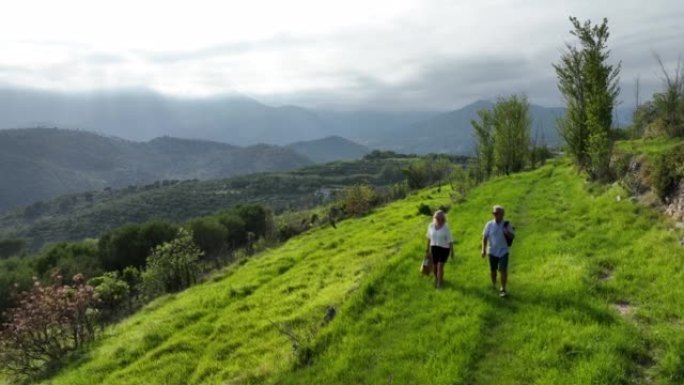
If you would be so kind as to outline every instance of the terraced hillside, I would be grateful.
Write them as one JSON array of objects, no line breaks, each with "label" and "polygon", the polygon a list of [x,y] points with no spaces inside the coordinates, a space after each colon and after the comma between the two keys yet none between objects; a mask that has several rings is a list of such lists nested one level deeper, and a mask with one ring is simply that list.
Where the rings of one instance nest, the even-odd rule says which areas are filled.
[{"label": "terraced hillside", "polygon": [[[449,191],[426,190],[362,218],[343,222],[336,228],[315,229],[181,294],[161,298],[114,328],[82,358],[44,383],[55,384],[552,384],[680,384],[684,382],[684,248],[679,245],[680,232],[659,215],[624,199],[617,201],[621,189],[587,185],[567,164],[559,161],[532,172],[494,180],[473,190],[465,203],[452,205],[448,218],[457,241],[456,258],[447,264],[445,288],[435,291],[430,279],[417,274],[424,246],[424,230],[430,218],[417,214],[421,202],[433,207],[449,203]],[[479,235],[493,203],[505,204],[518,233],[512,253],[508,299],[500,299],[488,283],[487,265],[479,256]]]}]

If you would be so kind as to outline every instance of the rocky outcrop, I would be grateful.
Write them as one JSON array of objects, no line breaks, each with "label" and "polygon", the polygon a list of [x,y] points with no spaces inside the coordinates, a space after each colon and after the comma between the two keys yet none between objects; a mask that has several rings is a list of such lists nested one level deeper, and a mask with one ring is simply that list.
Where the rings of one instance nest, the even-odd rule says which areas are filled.
[{"label": "rocky outcrop", "polygon": [[668,197],[665,208],[665,213],[669,216],[673,217],[677,221],[684,222],[684,180],[679,185],[674,194]]}]

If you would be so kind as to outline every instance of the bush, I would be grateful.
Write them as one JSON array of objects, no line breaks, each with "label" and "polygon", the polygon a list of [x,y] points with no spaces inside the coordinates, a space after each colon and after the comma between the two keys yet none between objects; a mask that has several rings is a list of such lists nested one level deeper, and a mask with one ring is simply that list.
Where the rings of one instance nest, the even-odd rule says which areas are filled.
[{"label": "bush", "polygon": [[59,362],[66,354],[79,348],[94,338],[95,332],[94,315],[92,311],[94,291],[92,287],[85,284],[85,280],[81,274],[73,277],[74,286],[65,286],[61,284],[61,276],[54,275],[52,286],[43,286],[36,280],[31,290],[20,295],[18,307],[10,309],[6,315],[8,320],[0,330],[0,363],[5,370],[16,376],[30,377]]},{"label": "bush", "polygon": [[355,186],[344,188],[342,195],[342,200],[346,213],[351,216],[362,216],[369,212],[375,204],[376,195],[373,187],[366,185],[355,185]]},{"label": "bush", "polygon": [[122,279],[117,272],[107,272],[100,276],[90,279],[88,283],[94,288],[94,296],[97,308],[101,310],[102,314],[101,319],[107,321],[114,319],[116,314],[123,313],[123,306],[128,301],[130,293],[130,287],[127,282]]},{"label": "bush", "polygon": [[652,165],[651,176],[652,185],[659,198],[664,202],[675,192],[679,185],[684,179],[684,144],[675,147],[655,158]]},{"label": "bush", "polygon": [[178,232],[177,238],[169,242],[157,246],[147,260],[147,270],[142,274],[143,278],[143,283],[146,293],[151,296],[164,292],[176,292],[184,289],[196,283],[200,272],[198,261],[203,254],[201,250],[194,243],[192,239],[192,233],[186,230],[181,228]]},{"label": "bush", "polygon": [[432,210],[427,204],[423,203],[421,203],[418,207],[418,213],[424,215],[428,216],[432,216],[433,214]]}]

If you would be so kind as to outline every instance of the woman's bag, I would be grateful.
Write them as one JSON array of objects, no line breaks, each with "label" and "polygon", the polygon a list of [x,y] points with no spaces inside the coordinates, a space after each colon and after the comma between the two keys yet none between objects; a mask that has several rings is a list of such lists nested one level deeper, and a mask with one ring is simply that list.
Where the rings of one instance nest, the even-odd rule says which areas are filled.
[{"label": "woman's bag", "polygon": [[433,265],[432,260],[430,256],[426,256],[421,264],[420,269],[421,273],[425,275],[429,275],[433,270]]}]

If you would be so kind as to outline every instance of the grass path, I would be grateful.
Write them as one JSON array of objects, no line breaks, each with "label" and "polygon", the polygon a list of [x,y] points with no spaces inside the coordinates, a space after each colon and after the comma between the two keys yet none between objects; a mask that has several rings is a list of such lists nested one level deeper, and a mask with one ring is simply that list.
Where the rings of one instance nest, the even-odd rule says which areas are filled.
[{"label": "grass path", "polygon": [[[466,202],[452,206],[448,218],[456,240],[456,258],[446,265],[444,290],[435,290],[431,279],[417,273],[424,251],[424,232],[430,218],[416,214],[419,202],[436,206],[448,201],[448,191],[425,190],[364,218],[341,222],[337,229],[316,229],[184,293],[162,298],[114,328],[87,354],[46,383],[55,384],[385,384],[684,384],[684,250],[677,242],[679,236],[662,217],[627,200],[616,201],[620,188],[589,186],[561,160],[534,171],[494,180],[474,189]],[[518,234],[510,257],[510,298],[502,299],[489,287],[488,263],[479,256],[480,234],[494,203],[504,204]],[[328,324],[324,320],[327,308],[337,308],[337,316]]]},{"label": "grass path", "polygon": [[[658,216],[625,201],[615,202],[616,189],[592,195],[569,167],[559,165],[489,183],[477,189],[465,204],[453,208],[448,217],[457,240],[457,258],[446,266],[447,286],[441,291],[433,290],[430,279],[417,276],[415,272],[423,242],[416,242],[411,253],[395,257],[390,268],[368,286],[367,294],[346,308],[340,320],[320,338],[324,346],[312,366],[284,374],[271,383],[306,384],[323,380],[331,384],[606,384],[656,383],[679,384],[684,380],[684,352],[682,270],[684,252],[677,244],[675,236],[656,221]],[[480,258],[478,241],[490,208],[495,202],[504,204],[519,232],[511,256],[510,297],[502,300],[489,286],[487,263]],[[630,304],[630,314],[622,317],[615,308],[615,303]]]}]

